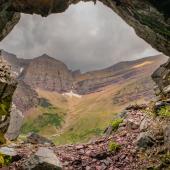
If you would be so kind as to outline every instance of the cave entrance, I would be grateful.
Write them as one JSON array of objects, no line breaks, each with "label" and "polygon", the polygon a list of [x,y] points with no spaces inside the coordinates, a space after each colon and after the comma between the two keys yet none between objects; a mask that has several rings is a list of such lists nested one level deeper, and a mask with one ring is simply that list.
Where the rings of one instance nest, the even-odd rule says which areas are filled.
[{"label": "cave entrance", "polygon": [[44,53],[48,54],[53,57],[60,59],[69,66],[72,70],[80,69],[84,72],[96,69],[104,68],[121,61],[138,59],[147,56],[157,54],[157,51],[153,49],[143,40],[136,35],[132,27],[128,25],[115,13],[111,9],[99,2],[95,6],[93,2],[80,2],[75,5],[70,5],[68,9],[63,13],[49,15],[48,17],[44,18],[37,15],[33,15],[23,14],[18,24],[6,38],[0,43],[0,47],[5,50],[13,53],[22,58],[22,57],[31,58],[42,55]]},{"label": "cave entrance", "polygon": [[[38,16],[23,15],[19,23],[8,36],[0,43],[0,47],[6,51],[3,51],[4,58],[11,62],[14,73],[20,81],[14,97],[14,102],[17,106],[29,119],[25,120],[22,130],[22,135],[26,135],[30,131],[36,132],[49,137],[59,144],[86,141],[95,136],[101,135],[104,128],[116,113],[131,103],[136,103],[146,101],[153,97],[153,83],[150,77],[152,71],[162,63],[165,59],[161,56],[146,43],[135,34],[134,30],[112,11],[101,3],[98,3],[94,6],[92,2],[85,3],[81,1],[79,4],[71,6],[64,14],[51,15],[46,18],[42,18]],[[16,54],[18,58],[7,52],[8,51]],[[80,69],[83,74],[75,70]],[[144,57],[149,57],[144,59],[140,59]],[[156,55],[156,57],[150,57]]]}]

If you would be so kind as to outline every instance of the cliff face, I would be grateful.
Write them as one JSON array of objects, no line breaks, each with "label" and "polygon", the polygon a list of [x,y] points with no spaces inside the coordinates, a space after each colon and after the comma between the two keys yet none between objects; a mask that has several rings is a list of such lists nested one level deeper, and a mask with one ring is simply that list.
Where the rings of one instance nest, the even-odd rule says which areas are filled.
[{"label": "cliff face", "polygon": [[4,143],[5,141],[4,135],[6,132],[8,128],[10,121],[10,111],[12,99],[13,94],[16,88],[17,83],[16,82],[11,76],[10,68],[6,63],[1,60],[0,63],[0,144]]},{"label": "cliff face", "polygon": [[28,65],[25,70],[24,70],[22,75],[24,82],[31,86],[33,88],[40,88],[52,91],[64,92],[70,90],[72,87],[72,75],[71,73],[65,64],[60,61],[54,59],[45,54],[41,56],[32,60]]},{"label": "cliff face", "polygon": [[29,64],[30,60],[25,59],[21,59],[17,58],[17,56],[11,53],[9,53],[3,50],[1,50],[1,54],[0,59],[5,60],[10,66],[11,64],[11,75],[17,80],[18,84],[13,96],[13,102],[17,107],[20,111],[24,112],[34,106],[38,104],[39,101],[37,93],[27,84],[21,79],[20,78],[24,70],[27,66]]},{"label": "cliff face", "polygon": [[162,56],[164,55],[158,55],[160,56],[156,56],[142,59],[134,61],[131,61],[121,62],[117,64],[102,70],[93,71],[82,74],[79,74],[75,76],[73,84],[74,84],[74,88],[77,93],[82,94],[92,93],[97,91],[101,91],[102,89],[103,88],[109,85],[122,83],[129,79],[135,79],[135,77],[143,76],[144,75],[150,73],[150,77],[155,68],[159,67],[160,64],[166,62],[166,57]]}]

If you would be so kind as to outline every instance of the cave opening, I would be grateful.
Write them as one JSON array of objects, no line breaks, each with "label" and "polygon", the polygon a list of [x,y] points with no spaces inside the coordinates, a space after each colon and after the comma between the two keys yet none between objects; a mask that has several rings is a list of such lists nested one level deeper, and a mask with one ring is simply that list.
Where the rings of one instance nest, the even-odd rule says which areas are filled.
[{"label": "cave opening", "polygon": [[99,1],[95,6],[93,2],[79,2],[78,4],[70,5],[68,9],[64,13],[56,14],[52,14],[45,18],[37,15],[22,14],[20,21],[8,36],[4,40],[0,42],[0,47],[7,51],[15,54],[19,57],[28,59],[40,56],[46,54],[63,61],[72,70],[80,70],[83,72],[100,69],[107,67],[122,61],[138,59],[144,57],[158,54],[159,53],[142,39],[138,37],[132,27],[126,24],[119,16],[106,6]]},{"label": "cave opening", "polygon": [[[155,50],[143,40],[136,35],[134,30],[122,20],[119,16],[106,6],[99,2],[95,5],[91,2],[80,2],[75,5],[70,5],[68,9],[63,13],[50,15],[46,18],[35,15],[22,14],[20,21],[14,28],[12,32],[0,43],[0,48],[5,50],[2,55],[13,65],[12,69],[19,82],[18,87],[13,97],[14,102],[25,115],[27,119],[24,123],[22,130],[22,135],[25,136],[28,132],[32,131],[49,137],[58,144],[86,141],[96,136],[100,136],[104,128],[116,113],[130,104],[148,102],[154,95],[153,89],[154,85],[151,79],[151,75],[156,68],[168,59]],[[144,24],[146,21],[137,16]],[[143,33],[139,28],[137,28],[137,32]],[[153,36],[148,41],[152,40]]]}]

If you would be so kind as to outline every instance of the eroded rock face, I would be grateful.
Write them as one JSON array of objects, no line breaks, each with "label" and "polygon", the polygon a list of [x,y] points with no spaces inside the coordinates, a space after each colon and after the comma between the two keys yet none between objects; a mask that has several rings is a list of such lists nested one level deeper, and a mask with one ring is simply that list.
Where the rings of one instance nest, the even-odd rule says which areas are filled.
[{"label": "eroded rock face", "polygon": [[2,40],[13,28],[18,22],[20,18],[20,14],[15,12],[11,12],[7,11],[7,9],[9,5],[9,1],[5,0],[1,0],[0,3],[0,40]]},{"label": "eroded rock face", "polygon": [[52,91],[63,92],[69,91],[72,87],[72,76],[71,72],[67,67],[65,64],[60,61],[50,57],[47,55],[45,54],[32,60],[24,70],[22,75],[20,76],[23,77],[24,82],[34,89],[39,88]]},{"label": "eroded rock face", "polygon": [[5,142],[4,135],[6,132],[8,128],[10,121],[10,111],[12,99],[13,94],[16,88],[17,83],[16,82],[11,76],[10,73],[10,67],[4,63],[1,59],[0,64],[0,143],[4,143]]},{"label": "eroded rock face", "polygon": [[[170,36],[170,14],[169,12],[170,4],[169,0],[163,0],[165,1],[157,0],[143,0],[145,1],[137,0],[99,0],[104,4],[110,8],[120,16],[130,25],[133,27],[138,35],[149,43],[155,48],[169,56],[170,54],[170,42],[169,44]],[[63,12],[72,4],[77,3],[81,0],[36,0],[36,2],[33,0],[15,0],[11,1],[1,1],[1,10],[16,12],[27,13],[31,14],[35,13],[44,16],[46,16],[52,13],[58,13]],[[85,1],[92,1],[96,2],[96,0],[82,0]],[[13,23],[9,25],[14,25],[17,23]],[[6,21],[6,23],[10,20],[10,19]]]},{"label": "eroded rock face", "polygon": [[152,77],[155,82],[157,85],[155,89],[157,95],[161,97],[162,98],[169,98],[170,96],[170,60],[168,60],[165,64],[162,65],[153,73]]}]

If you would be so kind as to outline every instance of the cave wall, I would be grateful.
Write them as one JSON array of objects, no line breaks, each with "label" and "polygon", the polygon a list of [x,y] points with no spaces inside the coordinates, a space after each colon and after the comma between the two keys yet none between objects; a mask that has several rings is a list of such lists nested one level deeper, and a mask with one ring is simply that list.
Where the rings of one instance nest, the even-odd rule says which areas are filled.
[{"label": "cave wall", "polygon": [[7,36],[5,35],[9,35],[8,34],[18,22],[20,18],[20,14],[12,11],[7,11],[7,7],[8,8],[10,3],[6,0],[0,0],[0,41],[5,37]]}]

